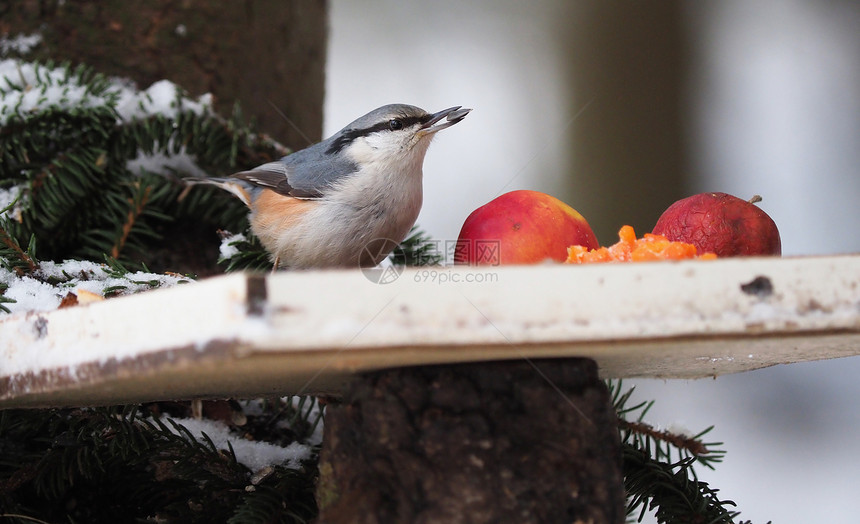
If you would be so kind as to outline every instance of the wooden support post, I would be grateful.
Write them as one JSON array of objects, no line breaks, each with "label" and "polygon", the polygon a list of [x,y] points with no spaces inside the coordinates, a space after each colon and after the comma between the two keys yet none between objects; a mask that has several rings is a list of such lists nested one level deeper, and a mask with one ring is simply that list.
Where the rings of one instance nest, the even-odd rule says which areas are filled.
[{"label": "wooden support post", "polygon": [[616,417],[605,384],[598,378],[596,363],[588,358],[526,360],[403,368],[366,373],[353,380],[341,404],[327,407],[318,496],[321,512],[319,523],[491,523],[568,522],[613,523],[624,522],[624,492]]}]

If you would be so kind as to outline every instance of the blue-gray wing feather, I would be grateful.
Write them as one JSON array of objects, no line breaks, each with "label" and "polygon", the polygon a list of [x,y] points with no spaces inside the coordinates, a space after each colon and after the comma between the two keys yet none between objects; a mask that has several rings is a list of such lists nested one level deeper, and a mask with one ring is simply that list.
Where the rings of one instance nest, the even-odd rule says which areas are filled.
[{"label": "blue-gray wing feather", "polygon": [[341,155],[326,154],[331,139],[329,139],[284,157],[277,161],[261,165],[249,171],[240,172],[230,176],[250,183],[261,188],[267,188],[284,195],[306,199],[322,198],[329,189],[338,181],[355,173],[358,169],[358,165]]}]

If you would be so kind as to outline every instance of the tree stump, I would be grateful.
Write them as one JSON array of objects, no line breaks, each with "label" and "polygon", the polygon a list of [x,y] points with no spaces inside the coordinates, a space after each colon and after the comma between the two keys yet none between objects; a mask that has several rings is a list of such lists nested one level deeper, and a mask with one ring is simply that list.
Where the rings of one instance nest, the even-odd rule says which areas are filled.
[{"label": "tree stump", "polygon": [[552,522],[615,523],[624,522],[624,496],[620,446],[615,413],[605,384],[598,378],[596,364],[590,359],[529,360],[418,367],[379,371],[355,378],[341,403],[327,408],[317,496],[321,511],[319,523],[509,523]]}]

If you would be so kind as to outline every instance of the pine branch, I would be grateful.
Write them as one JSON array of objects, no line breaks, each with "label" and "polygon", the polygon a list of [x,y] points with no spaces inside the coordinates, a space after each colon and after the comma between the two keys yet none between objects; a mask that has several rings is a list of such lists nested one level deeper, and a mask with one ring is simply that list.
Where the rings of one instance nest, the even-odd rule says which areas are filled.
[{"label": "pine branch", "polygon": [[11,304],[16,303],[16,300],[3,296],[3,295],[8,288],[7,284],[0,283],[0,312],[5,313],[9,313],[11,310],[3,304]]},{"label": "pine branch", "polygon": [[696,456],[704,455],[709,453],[708,449],[700,440],[683,435],[670,432],[665,430],[661,431],[648,424],[641,422],[631,422],[619,417],[618,422],[619,427],[623,430],[639,434],[647,438],[651,438],[660,440]]},{"label": "pine branch", "polygon": [[268,253],[262,245],[257,237],[249,232],[245,234],[233,235],[225,231],[219,231],[222,241],[221,256],[218,260],[219,264],[225,267],[225,272],[243,271],[267,271],[272,269],[273,263]]},{"label": "pine branch", "polygon": [[34,248],[35,239],[31,236],[31,244],[27,251],[23,250],[18,242],[6,229],[5,219],[0,219],[0,246],[0,265],[15,272],[19,277],[34,272],[38,269],[38,265],[31,253]]},{"label": "pine branch", "polygon": [[696,464],[711,468],[723,458],[725,451],[717,448],[722,443],[706,443],[701,438],[712,430],[713,426],[691,437],[667,431],[660,431],[641,420],[653,405],[653,401],[630,404],[634,389],[623,390],[623,382],[619,381],[608,381],[614,407],[617,414],[622,446],[624,481],[628,496],[627,507],[628,516],[637,512],[640,523],[650,509],[660,523],[732,523],[739,513],[732,509],[736,504],[731,500],[722,501],[717,495],[718,490],[699,480],[694,468]]},{"label": "pine branch", "polygon": [[[126,219],[121,228],[121,233],[115,244],[112,246],[110,254],[115,259],[119,258],[120,254],[126,243],[137,218],[142,212],[148,201],[152,188],[147,186],[140,191],[135,191],[135,196],[127,199],[130,206]],[[135,181],[134,185],[135,189],[140,189],[140,183]]]},{"label": "pine branch", "polygon": [[[108,408],[51,410],[0,410],[0,514],[18,514],[45,521],[112,522],[152,519],[180,522],[255,522],[307,523],[317,514],[314,499],[315,459],[299,470],[274,465],[269,474],[253,479],[246,467],[238,463],[232,450],[219,450],[207,436],[201,440],[167,416],[156,414],[157,405],[131,406]],[[242,520],[251,515],[266,515],[268,520]],[[267,412],[251,418],[270,416]]]},{"label": "pine branch", "polygon": [[[181,203],[177,200],[183,176],[204,174],[222,175],[279,158],[288,151],[265,136],[258,135],[242,124],[239,110],[231,119],[224,119],[195,103],[194,110],[186,110],[183,95],[177,90],[173,111],[147,115],[139,111],[126,118],[116,112],[120,89],[128,96],[140,96],[85,67],[72,68],[20,63],[18,77],[0,80],[0,186],[18,185],[27,197],[20,205],[20,221],[5,232],[21,246],[33,235],[39,242],[41,254],[47,259],[85,258],[99,260],[105,253],[135,268],[145,264],[160,270],[190,271],[167,264],[191,262],[193,272],[212,273],[216,268],[216,230],[225,227],[238,232],[247,228],[247,211],[239,201],[222,192],[200,190]],[[129,194],[136,198],[143,196],[127,188],[149,186],[149,194],[129,205]],[[174,250],[185,250],[189,256],[172,257],[163,243],[166,238]],[[210,260],[201,260],[207,251],[198,245],[206,241],[213,241]],[[45,95],[34,104],[33,91]],[[208,236],[199,234],[205,227],[212,233]]]},{"label": "pine branch", "polygon": [[439,265],[444,259],[444,255],[439,248],[439,242],[432,240],[430,236],[416,225],[414,225],[407,236],[393,252],[390,257],[395,264],[409,266],[428,266]]},{"label": "pine branch", "polygon": [[249,493],[236,508],[234,512],[227,521],[228,524],[235,524],[285,522],[300,524],[311,522],[318,515],[318,510],[314,496],[315,475],[310,476],[303,472],[275,468],[283,471],[276,471],[276,476],[280,478],[276,483],[256,486],[252,485]]},{"label": "pine branch", "polygon": [[[17,205],[21,198],[20,192],[10,203],[0,210],[0,264],[7,269],[15,272],[18,276],[22,276],[27,273],[32,273],[39,268],[34,256],[35,248],[35,241],[34,237],[30,237],[30,244],[27,251],[23,250],[17,240],[8,230],[10,222],[7,217],[9,212]],[[2,297],[0,295],[0,302],[3,302]]]},{"label": "pine branch", "polygon": [[627,513],[632,516],[638,508],[640,522],[648,510],[656,510],[655,516],[660,523],[697,523],[731,524],[739,512],[726,509],[737,505],[731,500],[721,501],[717,496],[718,490],[712,489],[707,483],[694,480],[694,476],[689,472],[695,459],[691,457],[680,462],[672,464],[656,461],[644,451],[625,446],[623,450],[623,469],[625,473],[625,488],[628,494]]}]

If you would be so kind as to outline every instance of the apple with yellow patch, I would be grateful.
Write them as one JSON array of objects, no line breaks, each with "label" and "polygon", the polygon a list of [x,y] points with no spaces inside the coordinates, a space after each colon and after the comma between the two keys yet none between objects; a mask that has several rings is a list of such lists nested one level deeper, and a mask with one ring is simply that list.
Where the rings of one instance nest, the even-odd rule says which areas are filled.
[{"label": "apple with yellow patch", "polygon": [[502,195],[477,209],[468,216],[461,230],[455,252],[455,263],[475,265],[526,264],[540,263],[549,260],[563,263],[567,258],[567,247],[573,245],[582,245],[592,249],[599,247],[596,236],[583,216],[570,206],[553,196],[540,192],[528,190],[517,190]]}]

